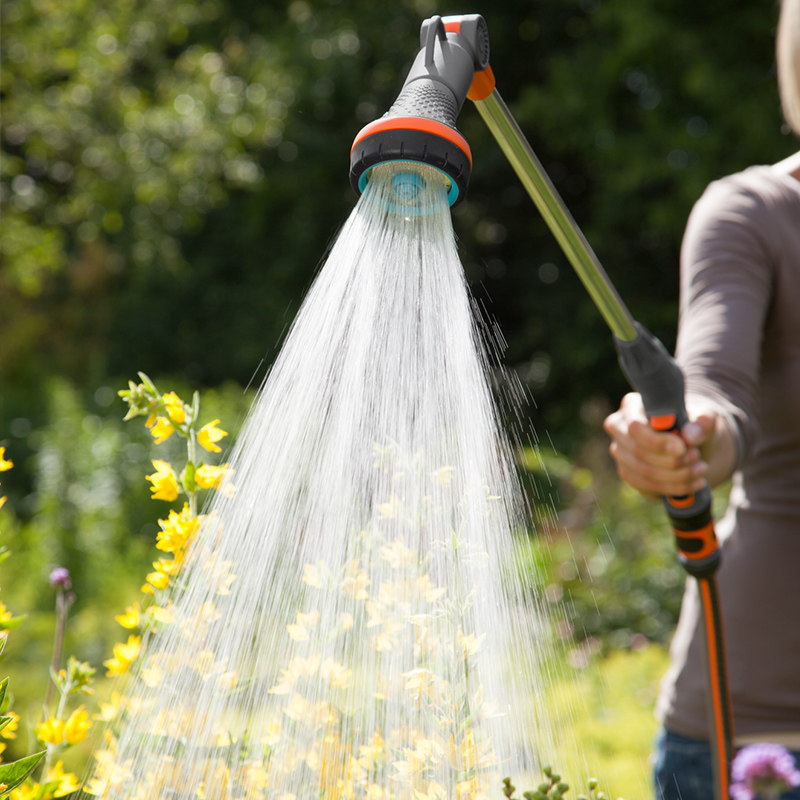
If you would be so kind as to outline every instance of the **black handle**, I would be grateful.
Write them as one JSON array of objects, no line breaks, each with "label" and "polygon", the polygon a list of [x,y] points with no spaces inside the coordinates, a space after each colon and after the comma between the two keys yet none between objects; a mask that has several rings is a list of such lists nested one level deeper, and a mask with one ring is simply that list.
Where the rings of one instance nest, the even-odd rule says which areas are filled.
[{"label": "black handle", "polygon": [[[684,379],[681,369],[658,338],[637,322],[635,324],[637,336],[629,341],[614,338],[621,368],[633,389],[640,393],[650,424],[654,429],[679,434],[688,419],[684,398]],[[712,497],[710,487],[706,484],[700,491],[685,496],[664,498],[664,504],[675,534],[679,560],[686,571],[696,577],[708,577],[714,573],[719,563],[720,555],[712,518]]]}]

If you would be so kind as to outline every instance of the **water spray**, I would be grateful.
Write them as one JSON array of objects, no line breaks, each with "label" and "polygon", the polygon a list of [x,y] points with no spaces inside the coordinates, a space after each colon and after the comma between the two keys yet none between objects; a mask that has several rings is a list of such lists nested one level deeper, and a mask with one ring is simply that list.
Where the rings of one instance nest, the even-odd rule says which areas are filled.
[{"label": "water spray", "polygon": [[[623,373],[642,398],[652,428],[678,434],[687,422],[682,371],[661,342],[633,318],[497,90],[489,61],[489,41],[486,23],[480,15],[428,18],[421,27],[421,46],[399,96],[385,116],[367,125],[356,137],[351,153],[350,182],[359,195],[364,189],[374,168],[386,164],[397,170],[391,186],[399,209],[415,208],[422,214],[425,181],[419,174],[422,164],[444,172],[451,207],[462,200],[467,190],[472,162],[469,146],[454,124],[466,97],[474,103],[611,330]],[[727,798],[734,737],[721,613],[715,573],[721,559],[711,511],[712,497],[708,484],[697,493],[682,497],[664,497],[664,505],[674,530],[679,562],[697,580],[703,613],[707,655],[707,692],[716,800]]]}]

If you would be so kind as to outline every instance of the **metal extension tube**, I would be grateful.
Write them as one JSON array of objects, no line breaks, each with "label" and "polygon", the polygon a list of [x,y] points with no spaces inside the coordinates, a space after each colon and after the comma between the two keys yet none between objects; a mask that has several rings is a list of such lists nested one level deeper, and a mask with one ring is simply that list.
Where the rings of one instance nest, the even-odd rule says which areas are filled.
[{"label": "metal extension tube", "polygon": [[608,277],[594,252],[556,190],[497,90],[484,99],[475,101],[475,105],[569,260],[613,333],[622,341],[633,341],[637,335],[633,318]]}]

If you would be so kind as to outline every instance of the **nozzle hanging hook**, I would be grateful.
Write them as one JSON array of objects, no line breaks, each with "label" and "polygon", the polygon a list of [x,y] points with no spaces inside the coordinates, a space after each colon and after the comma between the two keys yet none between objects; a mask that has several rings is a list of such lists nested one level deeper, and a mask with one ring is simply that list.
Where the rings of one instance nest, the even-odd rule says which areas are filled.
[{"label": "nozzle hanging hook", "polygon": [[424,53],[424,63],[426,68],[433,67],[435,56],[435,46],[437,38],[443,41],[447,42],[447,33],[441,16],[436,15],[425,21],[422,26],[421,33],[421,46]]}]

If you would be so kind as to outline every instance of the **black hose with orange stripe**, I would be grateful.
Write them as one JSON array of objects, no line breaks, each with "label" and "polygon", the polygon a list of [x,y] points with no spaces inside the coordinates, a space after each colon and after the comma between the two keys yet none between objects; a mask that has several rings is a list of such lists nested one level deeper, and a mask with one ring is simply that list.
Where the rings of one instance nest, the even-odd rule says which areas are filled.
[{"label": "black hose with orange stripe", "polygon": [[[635,322],[496,89],[494,76],[489,65],[489,39],[485,22],[479,14],[442,18],[437,16],[423,22],[420,38],[421,47],[398,98],[385,116],[369,124],[356,137],[351,152],[350,182],[358,195],[364,190],[372,167],[394,161],[425,164],[444,172],[448,182],[448,196],[451,206],[462,200],[468,187],[473,158],[467,142],[455,127],[457,116],[466,98],[471,98],[613,333],[620,364],[632,387],[641,394],[652,427],[679,434],[688,419],[685,407],[683,374],[662,343],[641,325]],[[687,572],[698,581],[707,653],[706,683],[716,800],[728,800],[729,771],[733,753],[733,726],[721,612],[715,576],[721,557],[714,531],[711,489],[707,486],[691,496],[663,498],[674,531],[679,560]],[[406,192],[410,187],[401,181],[398,188]]]},{"label": "black hose with orange stripe", "polygon": [[[718,798],[728,800],[730,765],[733,757],[734,735],[722,617],[715,573],[722,560],[712,518],[712,493],[707,483],[701,490],[690,495],[664,498],[663,502],[673,528],[679,560],[687,573],[696,579],[700,598],[706,655],[707,713],[710,725],[714,775]],[[636,323],[637,336],[628,342],[615,337],[620,365],[630,384],[641,395],[650,424],[654,429],[678,435],[688,420],[684,399],[684,378],[680,368],[660,341],[642,326]]]}]

